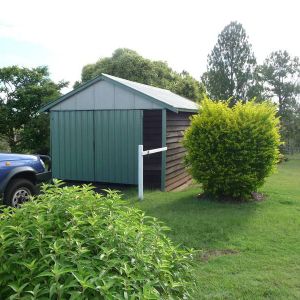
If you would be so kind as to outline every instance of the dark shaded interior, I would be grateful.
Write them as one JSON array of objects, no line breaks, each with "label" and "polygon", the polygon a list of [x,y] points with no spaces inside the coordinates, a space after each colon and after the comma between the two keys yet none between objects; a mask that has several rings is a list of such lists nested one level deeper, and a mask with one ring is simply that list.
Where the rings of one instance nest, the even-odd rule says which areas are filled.
[{"label": "dark shaded interior", "polygon": [[[162,110],[144,110],[143,117],[143,140],[144,150],[148,150],[162,147]],[[144,186],[147,188],[161,188],[161,170],[162,152],[144,156]]]}]

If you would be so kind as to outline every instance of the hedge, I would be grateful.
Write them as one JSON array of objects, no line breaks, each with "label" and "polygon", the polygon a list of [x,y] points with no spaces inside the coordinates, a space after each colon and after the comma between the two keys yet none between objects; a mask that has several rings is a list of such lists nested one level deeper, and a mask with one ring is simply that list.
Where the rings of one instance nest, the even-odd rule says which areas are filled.
[{"label": "hedge", "polygon": [[206,98],[202,103],[198,114],[192,117],[191,125],[186,132],[183,143],[187,150],[187,154],[185,160],[190,172],[195,180],[202,184],[205,193],[215,197],[231,197],[235,199],[246,199],[264,183],[266,177],[274,171],[278,160],[280,140],[279,127],[279,119],[276,115],[276,106],[269,102],[257,103],[250,101],[245,104],[238,102],[234,107],[230,107],[228,102],[215,102]]}]

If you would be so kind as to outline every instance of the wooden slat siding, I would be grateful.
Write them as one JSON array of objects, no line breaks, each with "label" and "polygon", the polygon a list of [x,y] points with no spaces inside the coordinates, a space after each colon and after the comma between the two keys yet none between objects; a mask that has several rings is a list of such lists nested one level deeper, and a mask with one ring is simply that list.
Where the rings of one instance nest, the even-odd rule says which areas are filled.
[{"label": "wooden slat siding", "polygon": [[189,176],[184,177],[186,178],[181,178],[181,179],[179,178],[175,181],[177,182],[172,183],[168,183],[168,185],[166,189],[166,191],[170,191],[174,190],[181,189],[181,188],[184,184],[185,187],[187,183],[192,183],[192,178]]},{"label": "wooden slat siding", "polygon": [[186,150],[182,147],[179,147],[175,149],[168,150],[169,154],[170,155],[179,154],[180,153],[184,153],[185,151]]},{"label": "wooden slat siding", "polygon": [[168,151],[167,149],[166,168],[166,191],[170,191],[179,188],[188,184],[191,180],[191,176],[187,172],[184,165],[183,161],[186,151],[183,146],[181,142],[185,131],[190,123],[189,117],[193,114],[189,113],[178,113],[178,114],[168,111],[167,114],[167,143]]},{"label": "wooden slat siding", "polygon": [[169,125],[172,126],[176,126],[174,127],[179,126],[189,126],[190,122],[190,120],[179,120],[177,121],[173,120],[169,120]]},{"label": "wooden slat siding", "polygon": [[173,142],[169,143],[168,150],[180,148],[182,145],[181,146],[181,141],[179,142]]},{"label": "wooden slat siding", "polygon": [[182,165],[181,160],[175,159],[173,160],[168,162],[168,169],[172,168],[173,167],[178,165]]},{"label": "wooden slat siding", "polygon": [[180,180],[178,180],[178,181],[176,184],[172,184],[167,187],[166,190],[167,192],[170,191],[177,189],[175,190],[181,190],[187,187],[193,183],[192,179],[188,180],[184,179]]},{"label": "wooden slat siding", "polygon": [[170,174],[170,176],[171,176],[175,175],[173,174],[180,171],[180,172],[186,167],[181,163],[179,163],[171,167],[168,166],[168,168],[166,172],[166,174]]},{"label": "wooden slat siding", "polygon": [[[177,161],[177,162],[182,160],[183,159],[185,155],[185,150],[184,152],[175,154],[173,155],[167,156],[167,164],[169,164],[171,162]],[[167,166],[168,168],[168,165]]]},{"label": "wooden slat siding", "polygon": [[182,112],[178,114],[174,113],[171,112],[168,116],[168,120],[171,121],[185,120],[189,120],[189,117],[193,114],[189,113],[186,113]]},{"label": "wooden slat siding", "polygon": [[177,131],[173,132],[166,133],[168,134],[166,135],[168,138],[175,137],[183,137],[184,133],[184,131]]},{"label": "wooden slat siding", "polygon": [[184,125],[186,126],[173,126],[167,127],[167,133],[181,131],[185,131],[185,129],[189,126]]},{"label": "wooden slat siding", "polygon": [[[144,150],[147,150],[161,147],[162,133],[162,114],[161,110],[144,110],[143,117],[143,140]],[[161,153],[157,153],[148,156],[144,156],[144,186],[152,188],[160,188],[161,182]]]},{"label": "wooden slat siding", "polygon": [[166,185],[169,186],[169,185],[174,184],[174,185],[179,181],[185,179],[187,180],[185,182],[191,179],[191,177],[187,172],[184,172],[180,173],[181,174],[174,176],[176,177],[171,178],[166,181]]},{"label": "wooden slat siding", "polygon": [[178,143],[179,142],[180,143],[182,139],[182,136],[179,136],[175,137],[169,137],[169,143]]},{"label": "wooden slat siding", "polygon": [[170,183],[170,181],[174,179],[176,183],[182,176],[182,178],[190,175],[186,172],[185,168],[182,169],[175,171],[173,171],[173,172],[169,174],[168,179],[168,183]]}]

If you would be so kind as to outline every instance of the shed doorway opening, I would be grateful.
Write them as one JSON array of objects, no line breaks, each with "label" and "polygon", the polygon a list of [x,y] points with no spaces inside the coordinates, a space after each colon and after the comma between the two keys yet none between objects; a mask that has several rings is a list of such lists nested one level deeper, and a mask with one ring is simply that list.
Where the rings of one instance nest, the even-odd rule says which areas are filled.
[{"label": "shed doorway opening", "polygon": [[[144,150],[153,149],[162,147],[162,110],[144,110],[143,117],[143,142]],[[162,152],[143,157],[144,159],[144,186],[147,188],[161,188],[161,182],[162,160]]]}]

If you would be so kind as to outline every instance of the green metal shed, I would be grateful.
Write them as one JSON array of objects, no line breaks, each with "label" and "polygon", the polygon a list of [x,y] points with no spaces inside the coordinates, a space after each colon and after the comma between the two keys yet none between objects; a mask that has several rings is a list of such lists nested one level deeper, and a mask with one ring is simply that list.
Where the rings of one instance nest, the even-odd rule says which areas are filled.
[{"label": "green metal shed", "polygon": [[185,171],[182,161],[185,151],[180,142],[184,130],[189,124],[189,117],[199,109],[196,103],[166,90],[134,82],[108,75],[103,74],[43,107],[40,112],[50,112],[51,149],[53,177],[65,180],[127,184],[137,184],[137,151],[139,144],[143,144],[145,149],[149,149],[168,146],[168,151],[151,155],[144,160],[144,186],[159,187],[163,190],[171,190],[189,183],[191,179]]}]

